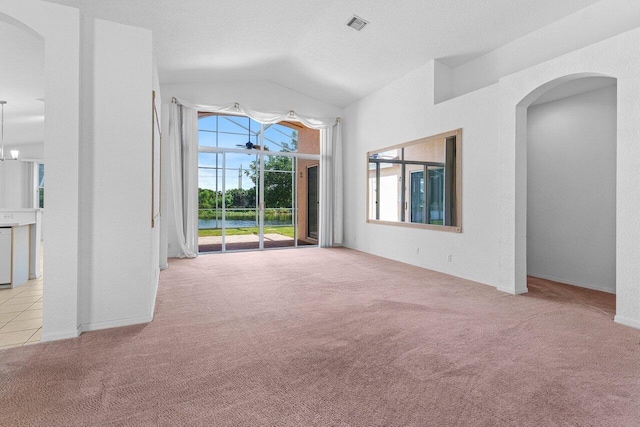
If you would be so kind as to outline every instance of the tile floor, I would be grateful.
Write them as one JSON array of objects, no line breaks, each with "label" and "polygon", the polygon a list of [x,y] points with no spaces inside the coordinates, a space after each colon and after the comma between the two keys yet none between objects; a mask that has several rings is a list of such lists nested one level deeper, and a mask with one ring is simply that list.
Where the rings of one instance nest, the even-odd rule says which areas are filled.
[{"label": "tile floor", "polygon": [[43,277],[38,279],[32,280],[14,289],[0,289],[0,349],[33,344],[40,341],[42,330],[42,313]]}]

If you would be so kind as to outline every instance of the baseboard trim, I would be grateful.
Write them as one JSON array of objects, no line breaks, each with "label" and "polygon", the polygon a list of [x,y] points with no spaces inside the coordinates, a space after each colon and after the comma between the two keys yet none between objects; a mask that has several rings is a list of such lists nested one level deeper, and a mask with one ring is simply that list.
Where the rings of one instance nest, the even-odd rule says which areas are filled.
[{"label": "baseboard trim", "polygon": [[618,315],[617,314],[614,318],[614,322],[619,324],[637,329],[640,329],[640,320],[636,320],[628,318]]},{"label": "baseboard trim", "polygon": [[[75,330],[70,330],[61,332],[49,333],[43,332],[41,342],[48,342],[76,338],[82,334],[80,333],[107,329],[149,323],[153,320],[153,313],[149,316],[144,316],[133,318],[102,322],[97,322],[81,325]],[[155,307],[155,298],[154,300],[154,309]]]},{"label": "baseboard trim", "polygon": [[80,327],[76,328],[78,329],[60,332],[48,333],[44,329],[40,342],[46,342],[62,340],[67,339],[76,338],[80,335],[81,331]]},{"label": "baseboard trim", "polygon": [[156,280],[154,293],[152,302],[150,314],[151,319],[152,321],[155,315],[155,309],[157,300],[157,296],[159,285],[159,278]]},{"label": "baseboard trim", "polygon": [[605,288],[594,285],[579,283],[572,281],[568,281],[564,279],[555,278],[550,276],[543,275],[532,273],[528,273],[528,276],[552,281],[560,283],[584,288],[603,292],[612,294],[616,293],[615,289],[613,290],[609,288]]},{"label": "baseboard trim", "polygon": [[524,294],[528,292],[528,288],[525,287],[524,289],[516,289],[514,290],[509,288],[503,288],[497,287],[496,289],[501,292],[507,293],[513,295],[519,295]]},{"label": "baseboard trim", "polygon": [[153,320],[153,316],[143,316],[134,318],[124,319],[111,321],[97,322],[81,325],[81,332],[87,332],[100,330],[120,327],[136,325],[140,324],[149,323]]}]

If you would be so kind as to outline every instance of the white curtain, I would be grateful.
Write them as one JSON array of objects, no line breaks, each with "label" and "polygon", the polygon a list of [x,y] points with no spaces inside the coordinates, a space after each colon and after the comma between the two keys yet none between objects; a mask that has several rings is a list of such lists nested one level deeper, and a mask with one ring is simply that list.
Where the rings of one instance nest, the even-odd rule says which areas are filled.
[{"label": "white curtain", "polygon": [[173,102],[170,106],[169,133],[170,157],[175,223],[179,245],[178,258],[193,258],[197,257],[198,237],[198,217],[197,213],[198,195],[198,168],[198,137],[197,122],[198,112],[194,109]]},{"label": "white curtain", "polygon": [[331,127],[321,130],[321,148],[320,179],[321,183],[320,242],[321,247],[341,246],[343,233],[343,183],[341,122],[339,118]]},{"label": "white curtain", "polygon": [[343,242],[343,161],[342,132],[341,120],[338,119],[333,129],[334,134],[333,145],[333,155],[334,193],[333,198],[334,202],[333,219],[334,217],[333,232],[333,246],[342,246]]},{"label": "white curtain", "polygon": [[[195,145],[194,181],[189,189],[194,192],[195,201],[193,207],[197,205],[197,112],[209,112],[221,114],[244,115],[262,124],[275,124],[285,120],[297,121],[309,128],[319,130],[321,139],[320,186],[320,238],[319,243],[321,247],[342,246],[343,222],[343,196],[342,143],[341,126],[340,119],[321,119],[300,115],[293,111],[283,112],[262,112],[254,110],[236,103],[218,106],[195,104],[179,99],[174,99],[169,125],[171,138],[171,124],[174,120],[173,106],[181,105],[183,111],[190,111],[194,113]],[[196,247],[197,249],[197,210],[194,216]]]}]

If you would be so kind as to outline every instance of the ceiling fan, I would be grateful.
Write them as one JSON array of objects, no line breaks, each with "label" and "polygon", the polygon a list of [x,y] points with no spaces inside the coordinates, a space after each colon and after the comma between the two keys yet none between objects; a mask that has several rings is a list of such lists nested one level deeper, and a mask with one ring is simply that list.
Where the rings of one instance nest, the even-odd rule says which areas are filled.
[{"label": "ceiling fan", "polygon": [[[236,146],[250,150],[251,149],[255,149],[260,150],[261,148],[258,144],[253,144],[250,140],[244,144],[237,144]],[[251,120],[249,120],[249,125],[248,129],[249,139],[251,136]]]},{"label": "ceiling fan", "polygon": [[262,148],[258,145],[254,144],[250,141],[246,142],[248,143],[242,144],[238,144],[235,146],[247,149],[255,149],[259,150]]}]

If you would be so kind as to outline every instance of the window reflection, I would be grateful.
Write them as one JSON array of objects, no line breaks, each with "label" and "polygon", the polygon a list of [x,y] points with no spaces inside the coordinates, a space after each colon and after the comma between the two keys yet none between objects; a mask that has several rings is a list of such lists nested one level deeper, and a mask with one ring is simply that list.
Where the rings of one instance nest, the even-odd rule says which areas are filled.
[{"label": "window reflection", "polygon": [[459,228],[460,204],[458,191],[459,183],[459,154],[461,139],[459,130],[449,133],[412,142],[402,145],[379,150],[368,154],[368,219],[378,221],[455,227]]}]

